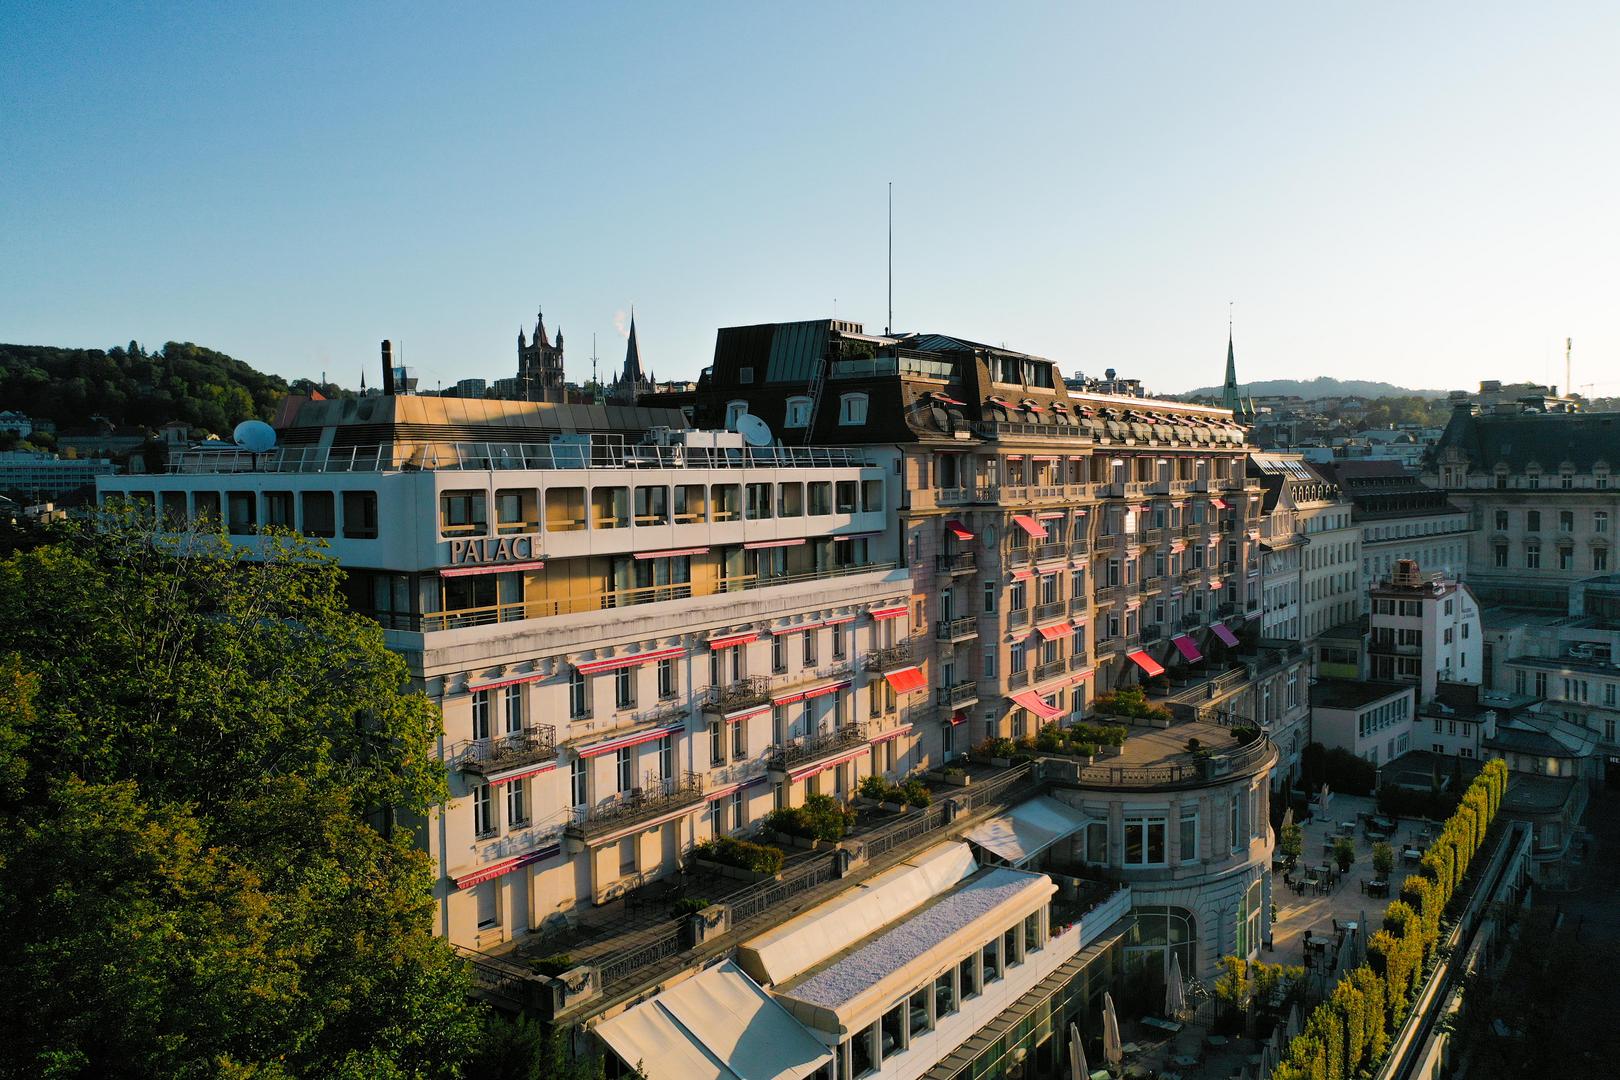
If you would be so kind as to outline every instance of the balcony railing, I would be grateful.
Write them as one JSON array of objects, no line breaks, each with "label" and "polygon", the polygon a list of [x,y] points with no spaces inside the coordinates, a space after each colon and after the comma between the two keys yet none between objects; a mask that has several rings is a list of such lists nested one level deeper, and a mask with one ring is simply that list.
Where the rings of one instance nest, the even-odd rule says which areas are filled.
[{"label": "balcony railing", "polygon": [[1123,595],[1124,589],[1123,585],[1106,585],[1095,589],[1095,598],[1097,603],[1101,605],[1108,605],[1117,602]]},{"label": "balcony railing", "polygon": [[869,464],[867,456],[858,449],[812,447],[749,447],[727,448],[613,444],[593,441],[589,446],[554,443],[500,442],[459,442],[430,439],[347,447],[283,446],[258,454],[236,448],[179,450],[169,456],[168,473],[199,474],[262,472],[285,473],[338,473],[437,470],[526,470],[687,468],[696,469],[766,469],[845,468]]},{"label": "balcony railing", "polygon": [[1038,562],[1064,559],[1068,558],[1069,545],[1064,542],[1049,542],[1038,545],[1035,557]]},{"label": "balcony railing", "polygon": [[688,772],[652,781],[642,787],[623,793],[614,799],[594,806],[578,808],[565,828],[565,835],[578,840],[586,840],[660,815],[700,801],[703,797],[702,779],[697,773]]},{"label": "balcony railing", "polygon": [[914,651],[912,642],[908,640],[897,644],[877,649],[867,653],[864,659],[864,667],[869,671],[881,673],[892,669],[908,665],[914,662]]},{"label": "balcony railing", "polygon": [[725,685],[709,687],[705,693],[702,706],[703,711],[725,713],[768,703],[770,699],[770,682],[768,678],[755,676],[741,679]]},{"label": "balcony railing", "polygon": [[1206,758],[1202,757],[1170,764],[1143,767],[1099,765],[1085,766],[1076,769],[1075,782],[1083,786],[1101,786],[1130,788],[1169,787],[1202,782],[1217,777],[1237,774],[1255,767],[1272,755],[1274,748],[1269,737],[1263,736],[1246,745],[1216,752]]},{"label": "balcony railing", "polygon": [[1008,622],[1010,626],[1022,626],[1028,624],[1030,615],[1029,609],[1026,607],[1008,610]]},{"label": "balcony railing", "polygon": [[1094,644],[1094,653],[1100,661],[1104,656],[1110,656],[1116,654],[1121,646],[1120,638],[1101,638]]},{"label": "balcony railing", "polygon": [[973,572],[977,569],[975,553],[971,552],[946,555],[942,554],[936,557],[936,567],[939,572],[948,574],[969,573]]},{"label": "balcony railing", "polygon": [[788,745],[770,747],[766,752],[767,768],[774,771],[787,771],[799,765],[807,763],[864,745],[867,741],[864,724],[852,724],[827,730],[795,740]]},{"label": "balcony railing", "polygon": [[1067,672],[1068,666],[1066,660],[1060,658],[1056,660],[1043,662],[1037,665],[1035,669],[1035,679],[1039,682]]},{"label": "balcony railing", "polygon": [[451,759],[464,771],[486,776],[513,768],[553,758],[556,754],[555,728],[551,725],[537,725],[526,730],[491,739],[471,740],[460,744],[452,751]]},{"label": "balcony railing", "polygon": [[1140,534],[1142,543],[1146,545],[1158,545],[1164,541],[1167,529],[1161,527],[1142,530]]},{"label": "balcony railing", "polygon": [[1017,567],[1027,565],[1032,561],[1032,552],[1028,547],[1019,546],[1008,549],[1004,561],[1008,567]]},{"label": "balcony railing", "polygon": [[1042,622],[1052,619],[1067,616],[1067,600],[1058,600],[1037,605],[1034,610],[1035,620]]},{"label": "balcony railing", "polygon": [[1069,667],[1074,670],[1082,669],[1088,666],[1089,658],[1083,649],[1079,649],[1069,656]]},{"label": "balcony railing", "polygon": [[1165,584],[1165,578],[1161,575],[1152,575],[1143,579],[1142,586],[1142,591],[1146,593],[1154,592],[1163,588]]},{"label": "balcony railing", "polygon": [[1162,626],[1158,624],[1150,624],[1142,627],[1141,634],[1141,639],[1144,644],[1147,643],[1160,641],[1164,635]]},{"label": "balcony railing", "polygon": [[977,635],[977,616],[962,616],[946,620],[939,620],[936,625],[936,639],[943,641],[955,641],[973,637]]},{"label": "balcony railing", "polygon": [[1009,688],[1020,688],[1029,685],[1030,679],[1030,671],[1026,668],[1020,670],[1007,672],[1006,683]]},{"label": "balcony railing", "polygon": [[950,686],[943,686],[936,689],[936,699],[939,705],[949,707],[959,707],[977,701],[979,696],[977,682],[973,680],[966,680]]}]

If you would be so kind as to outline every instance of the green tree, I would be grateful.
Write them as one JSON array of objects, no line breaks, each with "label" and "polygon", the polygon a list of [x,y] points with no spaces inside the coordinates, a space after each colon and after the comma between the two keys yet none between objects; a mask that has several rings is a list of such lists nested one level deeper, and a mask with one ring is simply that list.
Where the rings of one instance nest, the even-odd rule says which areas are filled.
[{"label": "green tree", "polygon": [[1372,851],[1372,862],[1377,878],[1387,881],[1392,873],[1395,865],[1395,859],[1393,847],[1386,842],[1381,841],[1374,844]]},{"label": "green tree", "polygon": [[1333,857],[1339,868],[1341,873],[1347,873],[1356,858],[1356,849],[1354,841],[1351,837],[1341,836],[1335,840],[1333,848]]},{"label": "green tree", "polygon": [[468,1005],[466,972],[444,943],[432,937],[431,864],[394,817],[418,821],[446,790],[432,751],[440,722],[430,701],[406,690],[407,671],[374,624],[352,613],[340,598],[337,566],[300,541],[272,540],[262,565],[218,537],[191,535],[165,544],[112,517],[0,563],[0,640],[11,653],[0,665],[0,805],[9,841],[0,870],[0,1005],[11,1033],[0,1044],[0,1076],[454,1077],[476,1039],[480,1012]]},{"label": "green tree", "polygon": [[1285,858],[1290,866],[1294,865],[1303,852],[1304,848],[1303,828],[1294,822],[1282,827],[1279,843],[1279,851]]}]

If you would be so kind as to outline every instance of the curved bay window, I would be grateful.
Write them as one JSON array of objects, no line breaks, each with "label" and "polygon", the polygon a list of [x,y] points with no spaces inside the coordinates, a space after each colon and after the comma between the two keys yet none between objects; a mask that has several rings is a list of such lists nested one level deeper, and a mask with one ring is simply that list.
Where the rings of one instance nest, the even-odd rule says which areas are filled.
[{"label": "curved bay window", "polygon": [[1180,907],[1151,905],[1134,909],[1135,920],[1125,943],[1125,969],[1127,976],[1139,976],[1156,986],[1162,986],[1168,975],[1171,954],[1179,956],[1181,972],[1188,979],[1196,974],[1197,937],[1196,918],[1192,912]]}]

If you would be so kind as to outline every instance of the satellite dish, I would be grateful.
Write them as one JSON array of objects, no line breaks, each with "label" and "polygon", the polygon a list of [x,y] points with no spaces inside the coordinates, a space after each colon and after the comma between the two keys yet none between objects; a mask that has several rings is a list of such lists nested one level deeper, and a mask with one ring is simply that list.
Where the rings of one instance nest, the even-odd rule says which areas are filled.
[{"label": "satellite dish", "polygon": [[262,421],[254,419],[243,421],[234,428],[233,437],[237,445],[252,453],[263,453],[272,449],[276,443],[276,432],[270,425]]},{"label": "satellite dish", "polygon": [[766,447],[772,444],[774,436],[768,424],[761,418],[752,414],[743,414],[736,419],[736,429],[751,447]]}]

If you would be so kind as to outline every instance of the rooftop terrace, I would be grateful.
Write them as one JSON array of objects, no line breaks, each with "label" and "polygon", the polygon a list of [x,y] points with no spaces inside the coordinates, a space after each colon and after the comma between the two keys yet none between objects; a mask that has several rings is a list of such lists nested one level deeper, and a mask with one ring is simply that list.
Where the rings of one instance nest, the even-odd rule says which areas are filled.
[{"label": "rooftop terrace", "polygon": [[169,473],[190,474],[248,473],[360,473],[445,470],[462,471],[617,469],[767,469],[846,468],[871,464],[867,456],[858,449],[811,447],[722,447],[635,445],[595,440],[588,443],[473,442],[401,439],[391,442],[353,446],[282,446],[257,454],[233,446],[189,448],[172,453],[166,468]]}]

